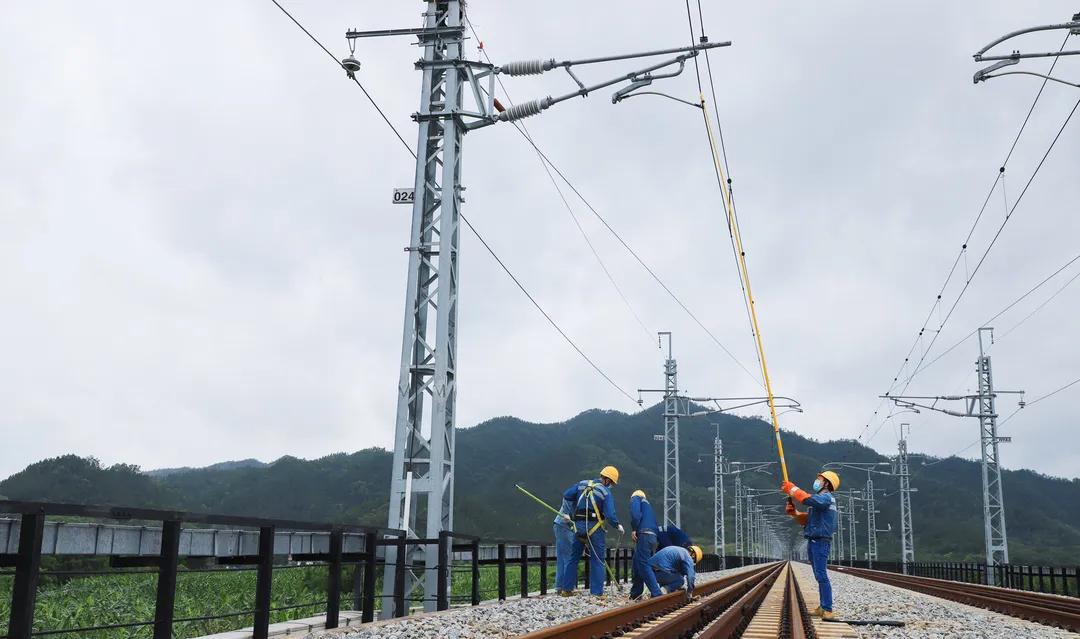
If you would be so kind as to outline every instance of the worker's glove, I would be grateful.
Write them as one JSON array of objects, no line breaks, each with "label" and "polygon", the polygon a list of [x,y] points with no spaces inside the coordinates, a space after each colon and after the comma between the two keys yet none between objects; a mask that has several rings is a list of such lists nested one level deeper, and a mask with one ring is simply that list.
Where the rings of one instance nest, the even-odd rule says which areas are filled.
[{"label": "worker's glove", "polygon": [[624,534],[625,530],[624,531],[624,526],[621,524],[619,524],[617,528],[617,529],[620,534]]},{"label": "worker's glove", "polygon": [[686,601],[688,602],[692,601],[694,597],[693,594],[693,589],[691,588],[686,590]]},{"label": "worker's glove", "polygon": [[804,491],[790,481],[785,481],[781,487],[781,491],[788,495],[788,497],[802,503],[812,495]]},{"label": "worker's glove", "polygon": [[785,512],[790,516],[796,516],[797,512],[792,502],[789,500],[785,505]]},{"label": "worker's glove", "polygon": [[572,525],[573,524],[573,520],[570,516],[566,514],[562,514],[562,517],[564,520],[568,525]]},{"label": "worker's glove", "polygon": [[636,543],[638,538],[638,535],[636,531],[632,531],[631,535],[632,539],[632,541]]},{"label": "worker's glove", "polygon": [[790,481],[784,481],[781,486],[780,491],[785,494],[791,496],[793,496],[792,489],[797,489],[796,485]]}]

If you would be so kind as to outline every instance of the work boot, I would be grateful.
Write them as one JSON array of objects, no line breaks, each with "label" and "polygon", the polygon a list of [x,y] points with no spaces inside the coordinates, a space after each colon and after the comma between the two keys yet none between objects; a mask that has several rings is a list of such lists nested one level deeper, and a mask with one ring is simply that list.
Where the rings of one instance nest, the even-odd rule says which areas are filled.
[{"label": "work boot", "polygon": [[822,617],[824,612],[823,607],[819,606],[813,610],[809,613],[812,616],[818,617]]},{"label": "work boot", "polygon": [[824,611],[823,609],[821,616],[823,620],[835,620],[836,618],[834,611]]}]

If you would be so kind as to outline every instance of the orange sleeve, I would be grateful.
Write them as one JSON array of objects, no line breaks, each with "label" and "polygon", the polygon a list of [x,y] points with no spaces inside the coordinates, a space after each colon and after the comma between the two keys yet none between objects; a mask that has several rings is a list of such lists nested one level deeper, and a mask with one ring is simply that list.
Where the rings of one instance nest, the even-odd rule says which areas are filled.
[{"label": "orange sleeve", "polygon": [[799,512],[794,515],[795,520],[802,526],[806,525],[808,518],[808,513],[803,512]]}]

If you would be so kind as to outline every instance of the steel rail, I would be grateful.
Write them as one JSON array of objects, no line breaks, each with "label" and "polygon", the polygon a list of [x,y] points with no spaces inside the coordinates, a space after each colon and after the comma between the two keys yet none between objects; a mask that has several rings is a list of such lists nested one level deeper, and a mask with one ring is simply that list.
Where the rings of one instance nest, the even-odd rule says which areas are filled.
[{"label": "steel rail", "polygon": [[829,566],[835,571],[880,582],[1017,617],[1047,625],[1060,627],[1075,632],[1080,632],[1080,601],[1074,603],[1065,598],[1050,594],[1021,592],[1003,588],[928,578],[908,576],[878,571],[836,566]]},{"label": "steel rail", "polygon": [[[645,623],[671,613],[687,605],[685,592],[679,591],[613,609],[566,623],[522,635],[519,639],[595,639],[600,637],[621,635]],[[698,585],[696,592],[706,597],[742,583],[763,580],[778,569],[777,566],[783,564],[773,563]]]},{"label": "steel rail", "polygon": [[[705,627],[716,618],[730,611],[735,622],[729,625],[738,628],[748,622],[773,584],[784,570],[784,565],[780,564],[759,579],[747,579],[686,606],[671,617],[634,633],[634,639],[665,639],[673,637],[688,637]],[[719,637],[733,637],[735,632],[730,632]]]}]

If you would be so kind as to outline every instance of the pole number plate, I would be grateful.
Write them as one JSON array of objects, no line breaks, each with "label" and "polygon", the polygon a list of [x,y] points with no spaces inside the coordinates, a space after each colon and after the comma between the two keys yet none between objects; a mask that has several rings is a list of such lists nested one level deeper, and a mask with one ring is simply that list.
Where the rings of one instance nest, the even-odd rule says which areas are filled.
[{"label": "pole number plate", "polygon": [[415,189],[411,188],[395,188],[393,192],[393,204],[413,204],[415,197]]}]

